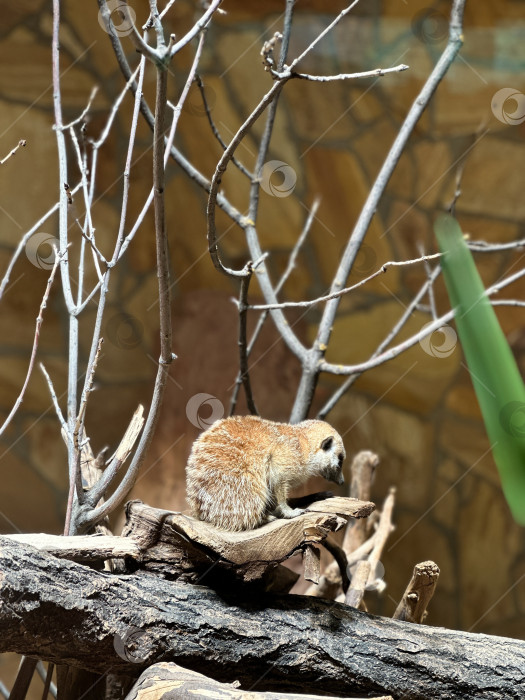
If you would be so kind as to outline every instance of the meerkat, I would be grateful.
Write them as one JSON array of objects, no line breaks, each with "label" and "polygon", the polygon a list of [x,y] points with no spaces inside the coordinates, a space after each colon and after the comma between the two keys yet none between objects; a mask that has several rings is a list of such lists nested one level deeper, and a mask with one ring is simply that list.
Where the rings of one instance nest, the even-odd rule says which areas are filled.
[{"label": "meerkat", "polygon": [[217,421],[198,438],[193,445],[186,468],[187,484],[187,497],[193,516],[223,529],[237,531],[253,529],[275,518],[292,518],[306,512],[298,508],[291,508],[287,502],[289,490],[306,482],[310,477],[319,476],[338,484],[344,484],[342,466],[345,454],[342,438],[332,426],[321,420],[308,420],[294,425],[269,421],[255,416],[237,416]]}]

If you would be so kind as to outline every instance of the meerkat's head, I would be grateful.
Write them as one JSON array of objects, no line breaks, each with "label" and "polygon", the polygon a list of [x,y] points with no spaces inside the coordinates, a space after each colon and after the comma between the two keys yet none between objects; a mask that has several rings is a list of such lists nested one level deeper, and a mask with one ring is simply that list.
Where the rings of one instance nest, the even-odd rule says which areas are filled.
[{"label": "meerkat's head", "polygon": [[323,421],[313,420],[309,420],[302,423],[305,427],[309,437],[310,457],[310,466],[314,473],[323,477],[328,480],[340,485],[344,484],[344,479],[342,468],[346,454],[342,439],[338,432],[329,424]]}]

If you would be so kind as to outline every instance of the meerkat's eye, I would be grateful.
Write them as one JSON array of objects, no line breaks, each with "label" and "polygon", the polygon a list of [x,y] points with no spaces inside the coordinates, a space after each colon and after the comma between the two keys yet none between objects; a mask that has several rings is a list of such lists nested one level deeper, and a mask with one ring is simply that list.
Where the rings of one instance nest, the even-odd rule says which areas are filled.
[{"label": "meerkat's eye", "polygon": [[325,451],[329,451],[332,447],[333,443],[333,437],[328,437],[323,440],[321,444],[321,449]]},{"label": "meerkat's eye", "polygon": [[338,463],[339,467],[342,467],[344,459],[344,457],[342,453],[341,452],[338,456]]}]

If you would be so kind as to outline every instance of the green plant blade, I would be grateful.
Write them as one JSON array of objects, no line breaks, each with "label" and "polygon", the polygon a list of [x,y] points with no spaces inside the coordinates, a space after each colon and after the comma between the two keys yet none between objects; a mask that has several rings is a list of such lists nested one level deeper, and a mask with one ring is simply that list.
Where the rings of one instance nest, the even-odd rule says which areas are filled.
[{"label": "green plant blade", "polygon": [[440,249],[443,254],[441,261],[444,278],[451,304],[455,312],[456,326],[491,445],[493,456],[500,475],[503,491],[515,520],[525,526],[525,387],[512,352],[491,305],[471,254],[465,242],[458,222],[449,214],[442,214],[436,220],[434,228]]}]

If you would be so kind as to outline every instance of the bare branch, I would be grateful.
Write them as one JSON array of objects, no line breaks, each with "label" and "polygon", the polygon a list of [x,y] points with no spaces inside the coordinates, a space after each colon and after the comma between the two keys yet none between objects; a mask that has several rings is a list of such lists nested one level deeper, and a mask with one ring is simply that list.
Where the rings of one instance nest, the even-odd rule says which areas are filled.
[{"label": "bare branch", "polygon": [[[458,53],[463,43],[462,22],[464,7],[464,0],[454,0],[451,15],[449,38],[447,45],[436,65],[412,105],[400,129],[376,179],[352,233],[331,286],[331,293],[338,292],[347,278],[380,200],[396,165],[416,124],[442,79]],[[298,422],[307,415],[313,396],[320,369],[326,365],[323,360],[329,342],[340,298],[333,298],[325,307],[315,342],[309,353],[309,361],[304,365],[302,377],[291,416],[291,422]]]},{"label": "bare branch", "polygon": [[238,343],[240,356],[239,367],[239,373],[244,388],[248,409],[252,415],[259,415],[253,397],[248,367],[247,342],[247,309],[249,308],[247,302],[248,292],[254,266],[249,262],[247,268],[248,274],[241,278],[238,306],[239,316],[239,338]]},{"label": "bare branch", "polygon": [[[1,283],[0,286],[0,299],[2,298],[9,283],[12,272],[18,259],[24,250],[30,238],[42,225],[53,214],[59,209],[60,204],[57,202],[26,232],[15,249]],[[79,183],[70,191],[73,195],[79,190],[82,185],[83,184]]]},{"label": "bare branch", "polygon": [[[218,130],[212,117],[211,113],[205,93],[203,81],[197,73],[195,76],[195,82],[199,90],[207,119],[213,134],[223,149],[224,151],[227,147],[227,145],[222,138]],[[236,157],[232,157],[232,161],[239,170],[251,180],[253,180],[254,176]]]},{"label": "bare branch", "polygon": [[3,423],[0,427],[0,435],[2,435],[16,413],[24,398],[25,394],[34,366],[40,335],[40,331],[43,321],[43,314],[45,310],[58,265],[60,264],[60,257],[55,248],[55,259],[39,309],[39,313],[36,320],[35,331],[31,353],[25,379],[21,390],[10,412]]},{"label": "bare branch", "polygon": [[[398,334],[412,315],[413,311],[417,308],[420,301],[426,293],[437,277],[440,272],[439,265],[432,272],[417,294],[406,308],[402,315],[398,321],[375,350],[370,359],[374,358],[381,354],[383,351]],[[324,419],[359,376],[362,372],[351,374],[335,392],[319,411],[316,417]]]},{"label": "bare branch", "polygon": [[16,154],[20,147],[25,147],[27,143],[26,139],[21,139],[18,143],[4,158],[0,160],[0,165],[4,165],[10,158]]},{"label": "bare branch", "polygon": [[383,264],[380,269],[370,275],[357,283],[351,286],[334,293],[320,297],[314,300],[298,302],[284,302],[276,304],[256,305],[249,305],[249,310],[267,310],[289,308],[301,308],[308,307],[336,299],[348,293],[357,289],[382,274],[386,273],[388,268],[400,266],[404,266],[435,259],[441,257],[440,253],[435,254],[423,256],[415,259],[403,261],[389,261]]},{"label": "bare branch", "polygon": [[172,57],[191,41],[196,35],[204,29],[209,22],[213,14],[222,2],[222,0],[213,0],[209,5],[206,11],[203,15],[193,26],[182,39],[172,45],[170,49],[170,57]]},{"label": "bare branch", "polygon": [[43,363],[39,363],[39,366],[47,382],[50,393],[57,416],[61,425],[63,429],[67,431],[67,424],[65,420],[59,405],[55,390],[51,379]]},{"label": "bare branch", "polygon": [[[309,233],[319,206],[319,199],[315,199],[309,212],[301,233],[290,255],[287,266],[275,289],[275,295],[279,293],[295,268],[297,257]],[[247,356],[249,357],[257,340],[269,313],[266,311],[261,314],[258,320],[249,342],[247,349]],[[242,383],[241,374],[238,372],[230,401],[230,416],[234,414],[237,402],[239,390]]]},{"label": "bare branch", "polygon": [[406,70],[410,67],[405,64],[400,64],[396,66],[388,68],[380,68],[357,73],[332,75],[324,76],[307,74],[288,70],[280,73],[276,71],[272,71],[272,75],[278,79],[293,78],[316,82],[330,82],[354,79],[374,77],[382,76],[390,73],[401,72]]}]

